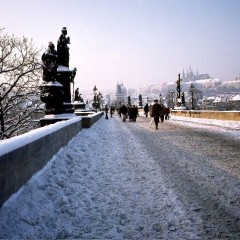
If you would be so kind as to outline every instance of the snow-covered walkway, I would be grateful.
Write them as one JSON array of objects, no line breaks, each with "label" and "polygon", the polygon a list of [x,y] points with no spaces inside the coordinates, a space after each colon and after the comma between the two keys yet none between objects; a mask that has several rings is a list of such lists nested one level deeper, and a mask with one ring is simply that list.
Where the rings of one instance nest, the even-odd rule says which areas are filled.
[{"label": "snow-covered walkway", "polygon": [[[160,136],[161,129],[157,131],[147,122],[148,134],[155,136],[154,140],[149,139],[149,145],[144,145],[140,138],[136,137],[134,131],[143,131],[137,123],[122,122],[116,114],[114,117],[107,120],[103,117],[89,129],[83,129],[70,143],[51,159],[45,168],[34,176],[20,191],[9,199],[0,210],[0,238],[29,239],[59,239],[63,238],[78,239],[202,239],[203,233],[202,222],[199,216],[199,209],[195,208],[191,216],[180,199],[164,178],[164,168],[155,160],[166,157],[154,150],[152,146]],[[232,137],[239,139],[239,131],[232,131]],[[175,123],[182,119],[175,117]],[[164,125],[174,121],[174,117]],[[178,155],[171,152],[173,158]],[[142,121],[147,121],[141,115]],[[239,127],[236,122],[234,128]],[[185,120],[182,124],[187,124]]]}]

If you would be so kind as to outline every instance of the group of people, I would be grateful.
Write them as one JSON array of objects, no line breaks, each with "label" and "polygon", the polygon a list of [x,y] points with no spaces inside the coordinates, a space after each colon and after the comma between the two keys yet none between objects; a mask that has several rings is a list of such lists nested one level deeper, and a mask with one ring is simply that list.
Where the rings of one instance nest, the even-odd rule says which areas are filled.
[{"label": "group of people", "polygon": [[154,104],[149,106],[148,103],[144,106],[144,113],[146,117],[148,117],[148,113],[152,118],[151,123],[153,119],[155,124],[156,130],[158,129],[158,125],[160,121],[163,123],[165,118],[165,120],[169,120],[170,109],[169,107],[165,107],[163,104],[159,104],[157,98],[155,101],[154,99]]},{"label": "group of people", "polygon": [[[105,105],[105,119],[108,119],[108,113],[109,109],[107,105]],[[110,115],[112,119],[113,113],[115,112],[115,108],[116,107],[112,106],[110,108]]]},{"label": "group of people", "polygon": [[136,120],[138,116],[138,107],[135,105],[126,105],[124,104],[122,105],[118,108],[117,109],[119,116],[122,117],[124,123],[127,119],[129,119],[129,122],[136,122]]},{"label": "group of people", "polygon": [[[147,118],[149,114],[151,118],[152,118],[150,124],[153,120],[154,121],[156,130],[158,129],[158,127],[160,120],[163,124],[164,120],[169,120],[170,109],[169,107],[165,107],[163,104],[159,104],[157,98],[155,101],[154,99],[154,104],[149,106],[148,103],[144,106],[144,114]],[[136,120],[139,115],[139,111],[137,106],[135,105],[127,105],[123,104],[118,107],[115,107],[111,106],[110,108],[110,112],[111,118],[116,109],[119,116],[122,118],[123,122],[126,122],[127,119],[129,119],[129,122],[136,122]],[[108,113],[109,109],[107,106],[105,107],[106,119],[108,119]]]}]

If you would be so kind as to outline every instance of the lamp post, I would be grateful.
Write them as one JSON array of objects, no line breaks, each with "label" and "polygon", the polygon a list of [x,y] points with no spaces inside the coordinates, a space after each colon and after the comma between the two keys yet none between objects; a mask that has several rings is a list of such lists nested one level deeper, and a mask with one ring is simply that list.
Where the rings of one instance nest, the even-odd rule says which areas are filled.
[{"label": "lamp post", "polygon": [[[97,99],[99,107],[101,108],[101,100],[103,97],[102,93],[100,91],[97,95]],[[103,104],[102,107],[103,109]]]},{"label": "lamp post", "polygon": [[192,98],[192,110],[194,110],[194,92],[195,88],[193,84],[191,82],[190,90]]},{"label": "lamp post", "polygon": [[177,106],[180,106],[182,104],[181,95],[181,85],[180,87],[182,79],[180,77],[180,72],[178,75],[178,80],[176,81],[177,87],[176,86],[177,94],[176,98],[177,104]]},{"label": "lamp post", "polygon": [[129,106],[131,106],[131,98],[132,97],[128,96],[128,101],[127,101]]},{"label": "lamp post", "polygon": [[98,100],[97,97],[98,99],[97,95],[98,89],[96,88],[96,84],[93,89],[94,96],[93,103],[94,104],[92,104],[95,109],[96,113],[97,111],[97,104]]},{"label": "lamp post", "polygon": [[162,94],[160,92],[159,97],[160,106],[162,103]]}]

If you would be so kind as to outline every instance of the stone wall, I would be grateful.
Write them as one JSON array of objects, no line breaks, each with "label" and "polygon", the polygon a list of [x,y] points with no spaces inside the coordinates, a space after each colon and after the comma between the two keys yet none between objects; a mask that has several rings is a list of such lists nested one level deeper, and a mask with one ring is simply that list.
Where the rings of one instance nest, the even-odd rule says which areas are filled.
[{"label": "stone wall", "polygon": [[0,141],[0,208],[5,201],[22,186],[37,172],[42,169],[51,158],[63,147],[68,144],[71,139],[80,132],[82,128],[89,128],[103,116],[103,112],[96,113],[92,113],[87,116],[77,116],[69,120],[59,122],[36,129],[25,134],[5,140]]},{"label": "stone wall", "polygon": [[63,121],[37,129],[22,135],[5,140],[0,142],[0,207],[7,198],[18,190],[22,186],[37,172],[42,169],[49,160],[63,147],[82,129],[82,119],[78,117],[75,117],[69,120]]},{"label": "stone wall", "polygon": [[89,128],[97,121],[102,117],[104,113],[102,112],[92,113],[86,116],[84,113],[83,111],[83,113],[79,112],[75,112],[75,114],[82,117],[82,127],[85,128]]},{"label": "stone wall", "polygon": [[180,116],[196,118],[203,118],[212,119],[225,120],[229,120],[240,121],[240,111],[214,111],[196,110],[171,110],[171,114],[173,115]]}]

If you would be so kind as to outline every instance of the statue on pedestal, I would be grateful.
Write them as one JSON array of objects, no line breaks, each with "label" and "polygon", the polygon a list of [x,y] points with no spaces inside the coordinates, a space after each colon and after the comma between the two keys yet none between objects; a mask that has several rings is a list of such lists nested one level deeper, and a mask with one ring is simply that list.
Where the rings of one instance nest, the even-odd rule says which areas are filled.
[{"label": "statue on pedestal", "polygon": [[63,65],[61,66],[69,67],[69,49],[68,44],[70,44],[70,37],[66,37],[67,33],[67,31],[66,27],[63,27],[62,29],[62,33],[59,38],[57,43],[58,61],[58,65]]},{"label": "statue on pedestal", "polygon": [[48,47],[48,49],[43,53],[42,58],[43,66],[42,64],[43,70],[43,80],[47,82],[51,81],[55,81],[56,79],[57,67],[58,67],[57,63],[58,55],[54,45],[52,42],[49,42]]},{"label": "statue on pedestal", "polygon": [[77,69],[75,68],[72,70],[69,69],[69,51],[68,44],[70,44],[70,38],[66,37],[67,33],[66,27],[62,27],[62,33],[58,40],[57,45],[57,52],[55,49],[55,45],[51,42],[49,43],[48,48],[42,55],[43,69],[43,79],[44,83],[40,86],[41,94],[40,99],[45,103],[46,109],[45,113],[46,113],[45,117],[40,120],[41,126],[58,121],[65,120],[67,117],[62,118],[62,114],[71,114],[67,116],[70,118],[76,115],[71,115],[74,111],[71,104],[71,89],[70,84],[74,82],[74,77],[75,79]]}]

